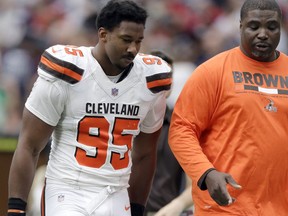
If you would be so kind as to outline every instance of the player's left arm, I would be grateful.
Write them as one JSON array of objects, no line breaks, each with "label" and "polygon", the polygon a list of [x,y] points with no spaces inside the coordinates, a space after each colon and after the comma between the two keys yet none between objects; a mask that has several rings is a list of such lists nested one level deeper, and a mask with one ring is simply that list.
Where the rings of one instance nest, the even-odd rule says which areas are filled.
[{"label": "player's left arm", "polygon": [[135,139],[132,152],[132,159],[133,163],[129,182],[130,186],[128,190],[130,199],[131,205],[132,216],[137,215],[142,215],[140,214],[132,214],[136,211],[144,211],[144,207],[146,204],[148,196],[150,192],[152,182],[154,175],[156,164],[157,155],[156,153],[157,145],[157,141],[160,134],[161,128],[155,132],[150,134],[141,132]]},{"label": "player's left arm", "polygon": [[170,68],[166,62],[164,65],[161,58],[143,54],[138,56],[144,65],[145,70],[143,73],[146,82],[147,94],[153,95],[155,98],[153,102],[151,100],[151,107],[140,126],[141,133],[135,137],[133,144],[132,155],[132,165],[129,183],[130,186],[128,190],[131,204],[131,216],[142,216],[145,208],[150,191],[156,167],[157,151],[157,143],[163,123],[166,107],[166,99],[167,91],[170,90],[172,82],[172,73]]}]

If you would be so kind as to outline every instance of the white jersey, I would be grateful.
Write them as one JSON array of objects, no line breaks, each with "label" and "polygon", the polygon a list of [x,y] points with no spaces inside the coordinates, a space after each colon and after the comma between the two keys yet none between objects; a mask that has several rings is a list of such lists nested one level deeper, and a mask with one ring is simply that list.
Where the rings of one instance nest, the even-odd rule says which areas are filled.
[{"label": "white jersey", "polygon": [[99,64],[91,54],[91,47],[77,47],[57,45],[47,49],[42,55],[38,69],[39,76],[25,105],[27,109],[46,123],[55,127],[52,137],[52,143],[46,175],[47,181],[62,182],[87,186],[103,187],[108,185],[124,187],[128,187],[128,182],[131,169],[131,152],[133,145],[133,138],[141,131],[145,133],[152,133],[161,128],[165,111],[166,95],[171,85],[171,70],[167,63],[155,56],[138,54],[129,68],[128,75],[120,82],[114,83],[107,77]]}]

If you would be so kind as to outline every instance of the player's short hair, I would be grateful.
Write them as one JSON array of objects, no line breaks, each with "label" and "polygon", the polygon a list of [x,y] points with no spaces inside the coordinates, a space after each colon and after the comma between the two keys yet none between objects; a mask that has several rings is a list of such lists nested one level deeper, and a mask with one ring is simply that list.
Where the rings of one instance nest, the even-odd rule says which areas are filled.
[{"label": "player's short hair", "polygon": [[145,9],[135,3],[134,1],[130,0],[111,0],[103,7],[98,16],[96,22],[97,29],[101,28],[102,27],[108,30],[108,31],[112,31],[115,27],[119,26],[122,21],[129,21],[144,25],[145,26],[148,15]]},{"label": "player's short hair", "polygon": [[252,10],[270,10],[275,11],[277,12],[280,19],[281,19],[282,15],[281,9],[278,3],[274,0],[246,0],[242,6],[240,12],[240,18],[241,20],[247,16],[247,13]]}]

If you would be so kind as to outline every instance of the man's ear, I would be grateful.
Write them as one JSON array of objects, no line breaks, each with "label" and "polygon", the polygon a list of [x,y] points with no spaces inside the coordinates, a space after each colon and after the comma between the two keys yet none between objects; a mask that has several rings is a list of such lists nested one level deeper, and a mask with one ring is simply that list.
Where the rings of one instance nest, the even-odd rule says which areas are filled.
[{"label": "man's ear", "polygon": [[101,27],[100,27],[98,31],[98,36],[99,40],[104,41],[102,42],[107,42],[107,30],[105,28]]}]

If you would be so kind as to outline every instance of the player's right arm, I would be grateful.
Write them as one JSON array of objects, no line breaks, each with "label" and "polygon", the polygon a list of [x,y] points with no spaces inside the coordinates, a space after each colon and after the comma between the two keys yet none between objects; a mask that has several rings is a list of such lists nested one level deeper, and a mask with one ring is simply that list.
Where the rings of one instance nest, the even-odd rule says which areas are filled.
[{"label": "player's right arm", "polygon": [[14,211],[16,216],[19,209],[24,207],[18,205],[20,204],[18,202],[20,198],[23,202],[27,202],[27,198],[33,181],[34,175],[40,152],[41,152],[48,142],[51,135],[54,127],[47,124],[34,115],[29,111],[25,108],[23,113],[22,126],[18,142],[18,144],[13,157],[9,175],[8,188],[9,202],[9,206],[8,215],[14,215],[12,214]]},{"label": "player's right arm", "polygon": [[[64,108],[65,99],[65,95],[61,85],[58,83],[60,82],[58,78],[49,74],[48,72],[60,70],[59,74],[63,70],[55,64],[49,62],[44,56],[48,55],[46,50],[41,57],[40,65],[43,67],[44,63],[48,64],[43,70],[40,66],[38,69],[39,76],[33,87],[32,91],[28,98],[23,112],[22,125],[18,141],[17,147],[15,151],[10,169],[8,184],[8,197],[9,195],[8,208],[9,216],[20,215],[19,212],[25,210],[27,198],[32,184],[40,152],[44,149],[50,138],[54,128],[57,124],[61,116],[61,114]],[[49,56],[50,58],[55,60],[57,58]]]}]

